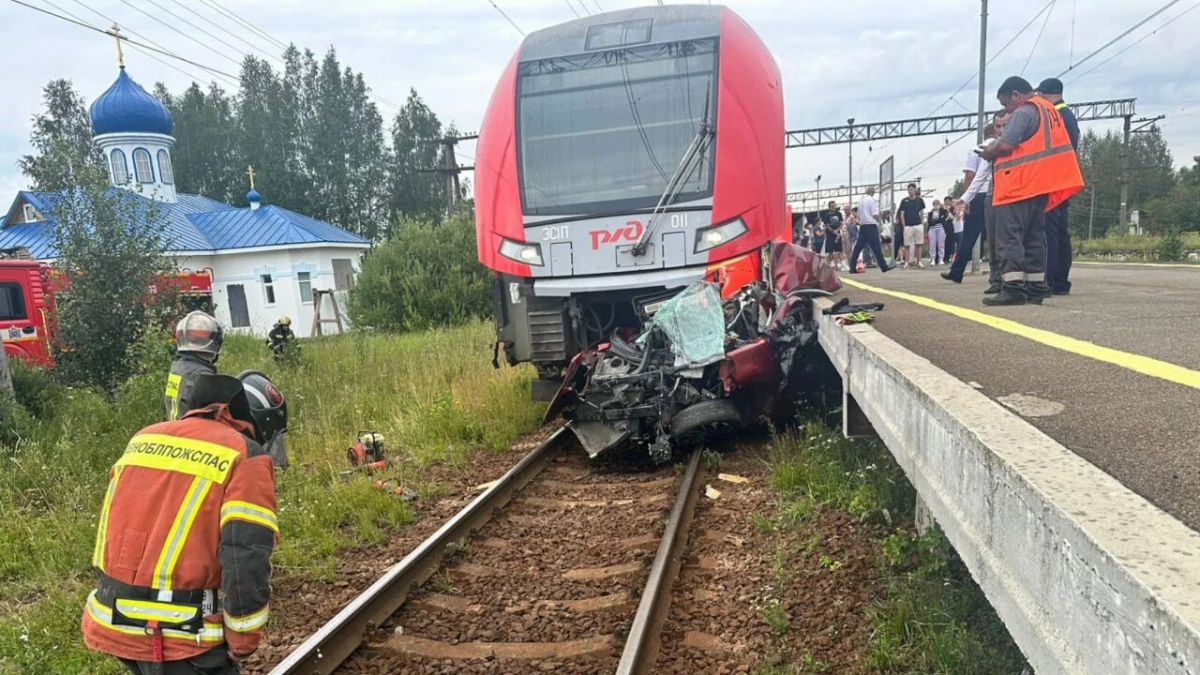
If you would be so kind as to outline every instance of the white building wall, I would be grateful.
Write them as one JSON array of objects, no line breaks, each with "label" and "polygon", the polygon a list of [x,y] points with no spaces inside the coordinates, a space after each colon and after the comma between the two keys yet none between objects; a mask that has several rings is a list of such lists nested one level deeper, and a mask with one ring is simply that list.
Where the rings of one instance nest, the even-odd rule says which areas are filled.
[{"label": "white building wall", "polygon": [[[293,331],[300,337],[310,337],[314,311],[313,303],[305,298],[301,286],[302,274],[307,273],[313,290],[334,290],[335,284],[333,260],[348,259],[356,276],[359,269],[360,248],[328,247],[252,251],[211,256],[215,316],[222,325],[233,331],[265,336],[281,315],[291,317]],[[249,322],[249,327],[234,326],[229,291],[230,285],[241,286],[245,295]],[[348,327],[346,308],[348,293],[343,291],[336,294],[344,325]],[[270,301],[262,275],[270,275],[274,303]],[[324,318],[333,318],[332,307],[327,300],[321,311]],[[326,323],[325,334],[336,333],[336,325]],[[200,269],[201,258],[194,258],[194,269]]]},{"label": "white building wall", "polygon": [[[170,153],[175,141],[173,137],[167,135],[151,133],[112,133],[94,137],[95,141],[102,150],[106,167],[110,176],[110,181],[114,186],[127,189],[149,198],[164,202],[174,203],[178,202],[173,169],[171,165]],[[142,178],[151,178],[147,183],[138,180],[135,164],[134,152],[142,148],[148,152],[150,161],[150,175]],[[113,150],[120,150],[124,157],[127,179],[123,184],[113,172]],[[166,175],[164,175],[163,156],[159,151],[165,152]],[[169,182],[163,178],[170,178]]]}]

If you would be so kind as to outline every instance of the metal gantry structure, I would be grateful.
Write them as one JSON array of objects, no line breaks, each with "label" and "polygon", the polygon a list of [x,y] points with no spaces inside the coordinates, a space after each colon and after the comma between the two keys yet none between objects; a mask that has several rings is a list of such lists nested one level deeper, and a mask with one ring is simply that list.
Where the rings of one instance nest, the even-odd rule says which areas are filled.
[{"label": "metal gantry structure", "polygon": [[[978,129],[978,113],[972,112],[959,114],[869,123],[856,123],[844,125],[786,131],[786,144],[788,148],[811,147],[836,144],[944,134],[963,133]],[[1079,122],[1088,121],[1128,118],[1136,115],[1135,105],[1136,99],[1131,98],[1070,104]]]}]

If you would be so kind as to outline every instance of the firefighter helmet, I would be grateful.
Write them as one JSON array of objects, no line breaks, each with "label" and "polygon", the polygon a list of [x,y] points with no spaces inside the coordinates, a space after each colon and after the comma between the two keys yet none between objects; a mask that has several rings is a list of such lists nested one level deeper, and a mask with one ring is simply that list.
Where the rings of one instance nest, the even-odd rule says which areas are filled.
[{"label": "firefighter helmet", "polygon": [[218,322],[210,315],[201,311],[193,311],[184,317],[177,325],[175,332],[176,351],[182,353],[192,353],[209,356],[214,360],[221,352],[223,344],[223,330]]},{"label": "firefighter helmet", "polygon": [[250,415],[260,443],[268,443],[275,435],[286,431],[288,417],[286,401],[282,393],[265,374],[251,369],[240,373],[236,378],[242,382],[250,410]]},{"label": "firefighter helmet", "polygon": [[285,315],[279,318],[278,323],[283,326],[291,326],[291,318]]}]

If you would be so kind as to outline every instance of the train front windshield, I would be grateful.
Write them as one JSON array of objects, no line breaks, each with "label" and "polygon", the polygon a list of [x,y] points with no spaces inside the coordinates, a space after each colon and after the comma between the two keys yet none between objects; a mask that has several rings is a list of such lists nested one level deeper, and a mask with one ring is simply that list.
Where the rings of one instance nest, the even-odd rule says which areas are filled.
[{"label": "train front windshield", "polygon": [[[716,119],[717,43],[713,38],[639,47],[528,62],[521,65],[518,80],[519,159],[524,212],[529,215],[555,215],[622,211],[655,206],[707,117],[710,124]],[[711,197],[713,156],[711,149],[686,179],[676,203]]]}]

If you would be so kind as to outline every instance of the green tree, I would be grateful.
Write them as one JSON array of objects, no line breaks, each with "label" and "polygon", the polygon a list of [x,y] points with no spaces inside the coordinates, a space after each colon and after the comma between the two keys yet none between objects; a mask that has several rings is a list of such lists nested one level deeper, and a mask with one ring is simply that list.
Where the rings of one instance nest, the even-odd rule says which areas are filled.
[{"label": "green tree", "polygon": [[[1116,231],[1123,229],[1119,223],[1122,153],[1122,134],[1111,130],[1102,136],[1090,130],[1081,137],[1078,155],[1082,171],[1089,193],[1072,201],[1069,224],[1072,234],[1078,237],[1086,236],[1091,215],[1091,189],[1096,192],[1094,236],[1101,237],[1111,230]],[[1151,201],[1168,193],[1176,181],[1172,156],[1160,132],[1156,129],[1131,137],[1128,211],[1148,205]]]},{"label": "green tree", "polygon": [[170,262],[163,254],[164,213],[156,202],[110,187],[106,173],[97,166],[76,173],[79,182],[56,197],[49,208],[54,222],[53,239],[58,252],[56,267],[64,276],[68,289],[58,297],[57,310],[60,342],[56,360],[57,372],[67,383],[94,387],[111,395],[138,369],[129,355],[148,325],[147,293],[155,276],[172,268]]},{"label": "green tree", "polygon": [[1179,170],[1176,181],[1169,192],[1149,202],[1144,209],[1150,231],[1157,233],[1175,231],[1200,231],[1200,157],[1194,157],[1194,167],[1184,167]]},{"label": "green tree", "polygon": [[43,89],[44,110],[33,118],[33,130],[30,138],[36,154],[23,156],[18,162],[22,171],[30,181],[33,190],[54,191],[65,189],[78,183],[81,175],[90,168],[104,165],[102,155],[93,142],[93,133],[85,101],[74,89],[70,80],[57,79],[49,82]]},{"label": "green tree", "polygon": [[181,95],[173,96],[161,86],[156,87],[156,94],[170,110],[174,121],[173,132],[176,142],[172,150],[172,157],[177,190],[183,193],[200,194],[216,200],[230,202],[245,193],[243,167],[239,167],[237,147],[237,122],[233,101],[219,85],[212,83],[207,90],[193,82]]},{"label": "green tree", "polygon": [[473,318],[486,316],[491,312],[490,275],[476,259],[474,213],[465,209],[441,225],[420,221],[404,220],[397,224],[392,238],[372,251],[364,260],[354,293],[350,297],[349,314],[355,325],[387,330],[417,330],[460,323]]},{"label": "green tree", "polygon": [[442,175],[428,171],[440,167],[442,126],[437,116],[413,89],[401,110],[394,119],[391,132],[393,153],[390,174],[391,213],[393,220],[400,218],[420,219],[438,223],[444,218],[445,202],[445,189]]}]

